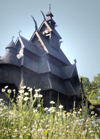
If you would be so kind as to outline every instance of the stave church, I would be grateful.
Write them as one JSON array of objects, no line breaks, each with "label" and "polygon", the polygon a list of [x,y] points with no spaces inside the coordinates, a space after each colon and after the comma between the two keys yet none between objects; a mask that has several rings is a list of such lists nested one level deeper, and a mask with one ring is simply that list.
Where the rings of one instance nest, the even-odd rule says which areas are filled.
[{"label": "stave church", "polygon": [[10,89],[17,89],[19,88],[21,83],[25,86],[34,88],[38,89],[41,88],[41,94],[43,94],[44,104],[44,106],[50,107],[50,101],[52,100],[56,102],[57,102],[58,96],[59,94],[59,103],[63,105],[64,105],[65,109],[72,109],[75,100],[77,105],[78,104],[80,99],[80,85],[76,64],[76,60],[73,65],[70,62],[63,52],[60,47],[61,43],[61,39],[62,39],[60,35],[56,30],[56,22],[54,21],[52,13],[50,9],[46,15],[46,17],[42,11],[41,12],[43,17],[43,21],[38,29],[37,23],[33,16],[32,17],[33,20],[35,25],[35,30],[30,38],[30,40],[27,40],[26,38],[19,34],[19,36],[15,42],[12,40],[5,49],[5,55],[1,57],[0,58],[0,97],[4,98],[6,99],[3,92],[2,93],[2,88],[7,85],[8,85]]}]

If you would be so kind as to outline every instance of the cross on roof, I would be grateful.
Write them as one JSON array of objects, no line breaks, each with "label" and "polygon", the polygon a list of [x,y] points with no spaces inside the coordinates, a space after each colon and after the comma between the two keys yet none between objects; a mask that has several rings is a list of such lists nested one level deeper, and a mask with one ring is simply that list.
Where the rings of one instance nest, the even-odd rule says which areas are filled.
[{"label": "cross on roof", "polygon": [[74,61],[76,65],[77,60],[76,62],[76,59]]},{"label": "cross on roof", "polygon": [[18,33],[19,35],[20,36],[21,31],[20,29]]},{"label": "cross on roof", "polygon": [[14,34],[11,39],[13,40],[15,38]]}]

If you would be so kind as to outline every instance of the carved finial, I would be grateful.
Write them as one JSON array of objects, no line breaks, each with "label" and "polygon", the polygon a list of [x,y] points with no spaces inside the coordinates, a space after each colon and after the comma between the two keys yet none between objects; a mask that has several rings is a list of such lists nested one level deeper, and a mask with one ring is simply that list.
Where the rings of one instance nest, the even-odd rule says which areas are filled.
[{"label": "carved finial", "polygon": [[76,59],[74,61],[76,65],[77,60],[76,62]]},{"label": "carved finial", "polygon": [[12,42],[15,37],[14,34],[11,39],[12,39]]},{"label": "carved finial", "polygon": [[21,31],[20,29],[18,33],[19,35],[20,36]]},{"label": "carved finial", "polygon": [[35,24],[35,30],[38,30],[37,23],[33,16],[31,15],[32,18]]},{"label": "carved finial", "polygon": [[44,20],[46,20],[45,16],[42,10],[41,12],[43,16]]},{"label": "carved finial", "polygon": [[49,4],[49,10],[51,13],[51,4]]}]

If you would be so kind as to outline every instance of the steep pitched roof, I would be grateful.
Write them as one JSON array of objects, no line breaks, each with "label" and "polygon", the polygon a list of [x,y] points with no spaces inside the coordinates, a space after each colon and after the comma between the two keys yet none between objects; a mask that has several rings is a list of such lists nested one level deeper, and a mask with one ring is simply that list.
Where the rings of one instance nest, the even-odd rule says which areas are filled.
[{"label": "steep pitched roof", "polygon": [[24,48],[33,53],[39,56],[40,56],[45,53],[44,52],[44,51],[35,46],[29,41],[25,38],[21,36],[20,36],[17,41],[16,42],[17,45],[18,40],[20,41]]},{"label": "steep pitched roof", "polygon": [[9,64],[19,66],[19,62],[17,58],[14,54],[8,53],[6,54],[2,57],[0,59],[0,64]]},{"label": "steep pitched roof", "polygon": [[52,87],[52,89],[58,92],[62,92],[60,93],[67,95],[66,90],[62,82],[58,80],[56,80],[52,78],[50,78],[51,83]]},{"label": "steep pitched roof", "polygon": [[34,58],[32,59],[26,56],[24,56],[24,59],[23,66],[32,71],[39,74],[40,66],[39,62],[35,61]]},{"label": "steep pitched roof", "polygon": [[6,49],[9,48],[15,48],[16,50],[15,43],[14,44],[13,40],[7,45]]},{"label": "steep pitched roof", "polygon": [[74,65],[66,66],[61,68],[63,75],[64,79],[69,79],[75,76],[79,76],[78,75],[76,67],[76,64],[72,64]]},{"label": "steep pitched roof", "polygon": [[[6,51],[6,52],[4,56],[0,58],[0,64],[9,64],[19,66],[19,61],[16,56],[16,54],[10,51]],[[6,50],[9,49],[10,49],[10,50],[14,48],[16,53],[16,50],[17,52],[15,45],[13,41],[11,41],[6,48]]]},{"label": "steep pitched roof", "polygon": [[39,73],[41,74],[46,73],[50,73],[55,75],[61,78],[63,78],[62,73],[60,70],[60,68],[52,64],[47,60],[43,61],[40,63]]},{"label": "steep pitched roof", "polygon": [[70,81],[66,80],[64,83],[64,86],[66,90],[66,94],[69,96],[77,95],[77,94],[73,86]]},{"label": "steep pitched roof", "polygon": [[59,39],[63,39],[62,38],[59,34],[55,29],[52,29],[52,31]]},{"label": "steep pitched roof", "polygon": [[64,79],[68,79],[72,77],[73,69],[74,71],[74,66],[72,65],[68,66],[66,66],[61,68],[63,75]]},{"label": "steep pitched roof", "polygon": [[39,29],[40,33],[41,31],[41,30],[44,25],[48,28],[49,32],[53,32],[59,39],[63,39],[62,38],[59,34],[55,29],[56,28],[51,28],[47,22],[47,20],[46,20],[44,21],[43,21]]},{"label": "steep pitched roof", "polygon": [[40,79],[39,86],[42,90],[51,90],[49,89],[54,90],[59,92],[63,92],[61,93],[66,94],[66,91],[61,81],[60,83],[59,81],[54,79],[49,75],[51,74],[43,74],[45,75],[41,75]]},{"label": "steep pitched roof", "polygon": [[60,48],[58,51],[54,49],[54,48],[50,46],[49,42],[46,37],[39,32],[38,33],[41,38],[41,39],[48,51],[48,55],[49,54],[63,62],[69,65],[70,65],[70,63],[66,56],[64,54]]}]

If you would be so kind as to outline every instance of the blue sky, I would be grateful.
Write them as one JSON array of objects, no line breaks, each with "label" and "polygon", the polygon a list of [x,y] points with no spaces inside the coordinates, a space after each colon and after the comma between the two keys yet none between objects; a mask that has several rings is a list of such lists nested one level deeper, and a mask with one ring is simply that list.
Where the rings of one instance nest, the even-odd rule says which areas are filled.
[{"label": "blue sky", "polygon": [[100,74],[100,0],[0,0],[0,56],[3,56],[5,52],[5,48],[9,43],[10,42],[13,35],[15,36],[14,40],[15,42],[18,36],[18,31],[21,30],[21,35],[29,40],[35,29],[34,27],[34,23],[31,17],[31,15],[33,15],[37,22],[37,23],[39,27],[43,20],[42,14],[41,16],[40,10],[41,10],[46,14],[49,10],[49,4],[51,4],[51,10],[54,15],[54,19],[56,22],[58,26],[56,29],[62,37],[62,39],[63,43],[62,43],[61,47],[65,54],[72,64],[74,63],[74,59],[78,60],[77,61],[77,68],[79,75],[85,76],[92,80],[94,76],[96,76],[99,72]]}]

